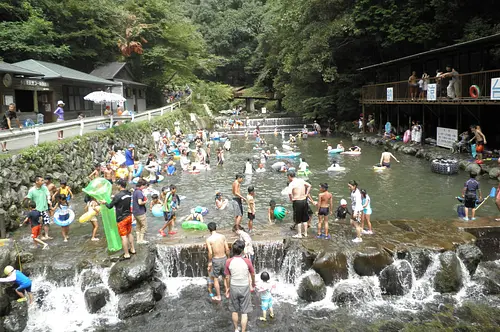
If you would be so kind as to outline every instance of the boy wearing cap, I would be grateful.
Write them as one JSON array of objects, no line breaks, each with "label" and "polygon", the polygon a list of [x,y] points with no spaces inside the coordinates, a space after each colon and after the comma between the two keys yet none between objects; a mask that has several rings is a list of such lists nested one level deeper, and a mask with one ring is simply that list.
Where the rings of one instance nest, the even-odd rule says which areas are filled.
[{"label": "boy wearing cap", "polygon": [[[328,183],[320,183],[320,192],[318,198],[318,202],[315,204],[318,208],[318,221],[317,234],[316,238],[321,239],[330,239],[329,231],[328,226],[328,216],[332,215],[333,209],[333,199],[332,194],[328,192]],[[324,224],[324,234],[322,234],[322,224]]]},{"label": "boy wearing cap", "polygon": [[32,283],[30,279],[20,271],[16,270],[11,266],[6,266],[4,269],[4,274],[8,277],[0,278],[0,282],[15,282],[18,286],[15,290],[20,298],[16,302],[25,302],[26,298],[24,292],[25,290],[29,297],[29,304],[33,304],[33,297],[31,289]]}]

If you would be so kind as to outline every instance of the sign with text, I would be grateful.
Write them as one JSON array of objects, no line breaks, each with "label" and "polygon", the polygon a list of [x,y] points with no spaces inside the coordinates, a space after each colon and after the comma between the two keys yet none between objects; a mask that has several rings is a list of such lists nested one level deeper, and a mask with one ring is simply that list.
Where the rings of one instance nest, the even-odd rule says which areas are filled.
[{"label": "sign with text", "polygon": [[428,84],[427,95],[427,100],[430,101],[436,101],[437,99],[437,84]]},{"label": "sign with text", "polygon": [[22,79],[21,81],[21,85],[28,86],[34,86],[45,87],[49,87],[49,83],[44,81],[38,80]]},{"label": "sign with text", "polygon": [[458,130],[456,129],[447,128],[441,127],[437,127],[437,146],[439,146],[447,148],[452,148],[454,143],[457,141],[458,137]]},{"label": "sign with text", "polygon": [[387,101],[393,101],[393,87],[389,87],[391,88],[387,88]]},{"label": "sign with text", "polygon": [[267,109],[264,107],[261,109],[262,113],[262,114],[266,114],[267,113]]},{"label": "sign with text", "polygon": [[500,100],[500,78],[492,78],[491,81],[491,87],[490,96],[491,100]]}]

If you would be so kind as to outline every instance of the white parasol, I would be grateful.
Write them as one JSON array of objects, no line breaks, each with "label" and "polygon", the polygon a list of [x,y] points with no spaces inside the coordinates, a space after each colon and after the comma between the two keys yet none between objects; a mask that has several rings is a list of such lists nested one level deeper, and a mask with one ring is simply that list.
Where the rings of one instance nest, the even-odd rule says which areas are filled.
[{"label": "white parasol", "polygon": [[101,117],[103,114],[102,109],[102,105],[108,102],[123,102],[127,100],[122,96],[118,94],[114,93],[110,93],[102,91],[94,91],[84,97],[85,100],[92,101],[92,102],[101,104]]}]

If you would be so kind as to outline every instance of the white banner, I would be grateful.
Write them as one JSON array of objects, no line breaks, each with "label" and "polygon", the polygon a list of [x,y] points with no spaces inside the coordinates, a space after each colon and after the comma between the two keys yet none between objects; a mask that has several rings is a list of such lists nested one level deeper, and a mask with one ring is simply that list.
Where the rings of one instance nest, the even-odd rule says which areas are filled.
[{"label": "white banner", "polygon": [[458,130],[456,129],[447,128],[441,127],[437,127],[437,146],[439,146],[447,148],[452,148],[454,143],[457,141],[458,137]]},{"label": "white banner", "polygon": [[491,87],[490,96],[491,100],[500,100],[500,78],[492,78],[491,81]]},{"label": "white banner", "polygon": [[391,88],[387,88],[387,101],[393,101],[393,87],[389,87]]},{"label": "white banner", "polygon": [[261,107],[262,114],[266,114],[267,112],[267,110],[264,106],[262,109]]},{"label": "white banner", "polygon": [[428,84],[427,95],[427,100],[430,101],[436,101],[437,99],[437,84]]}]

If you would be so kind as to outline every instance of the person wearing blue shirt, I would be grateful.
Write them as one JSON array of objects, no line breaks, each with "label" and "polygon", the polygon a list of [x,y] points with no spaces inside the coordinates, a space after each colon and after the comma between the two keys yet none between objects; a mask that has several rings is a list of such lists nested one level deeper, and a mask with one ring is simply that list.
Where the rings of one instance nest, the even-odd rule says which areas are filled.
[{"label": "person wearing blue shirt", "polygon": [[134,144],[130,144],[125,152],[125,159],[126,159],[125,163],[129,171],[128,182],[131,182],[132,180],[132,176],[134,171],[135,151],[135,146]]},{"label": "person wearing blue shirt", "polygon": [[6,266],[4,270],[4,274],[8,277],[0,278],[0,282],[15,282],[18,286],[15,290],[19,297],[18,302],[24,302],[27,300],[24,293],[25,290],[29,297],[29,303],[32,304],[33,302],[33,297],[31,289],[32,283],[30,279],[20,271],[16,270],[11,266]]}]

